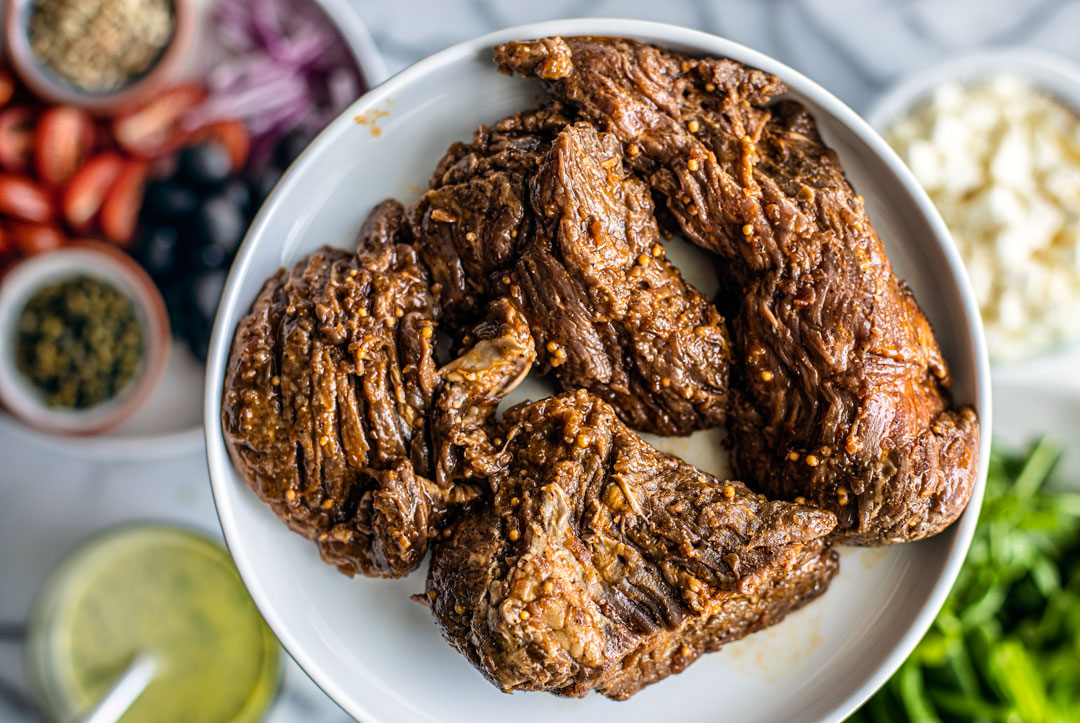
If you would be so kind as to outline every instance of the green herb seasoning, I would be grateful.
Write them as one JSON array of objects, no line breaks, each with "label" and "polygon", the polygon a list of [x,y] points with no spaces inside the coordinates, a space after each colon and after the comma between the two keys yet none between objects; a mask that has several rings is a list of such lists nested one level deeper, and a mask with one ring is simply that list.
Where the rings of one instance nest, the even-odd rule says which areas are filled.
[{"label": "green herb seasoning", "polygon": [[992,452],[985,497],[973,542],[961,572],[934,625],[893,678],[850,721],[894,722],[978,721],[1030,723],[1080,721],[1080,553],[1080,494],[1043,488],[1060,454],[1056,444],[1043,440],[1026,455],[1007,454],[997,449]]},{"label": "green herb seasoning", "polygon": [[16,335],[16,359],[19,370],[39,389],[48,405],[57,408],[85,409],[105,402],[119,395],[135,378],[143,356],[143,332],[132,300],[112,286],[95,278],[80,276],[47,285],[33,295],[26,305],[19,319]]}]

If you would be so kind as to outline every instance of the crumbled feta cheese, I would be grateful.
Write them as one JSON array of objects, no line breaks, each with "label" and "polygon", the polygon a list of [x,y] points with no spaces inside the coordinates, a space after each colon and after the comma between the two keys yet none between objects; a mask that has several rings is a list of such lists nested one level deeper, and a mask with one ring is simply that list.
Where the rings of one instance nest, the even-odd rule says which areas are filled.
[{"label": "crumbled feta cheese", "polygon": [[1004,74],[976,84],[947,83],[937,88],[921,106],[895,124],[885,135],[935,202],[964,258],[980,306],[992,356],[1002,359],[1024,356],[1064,342],[1080,340],[1080,115],[1015,76]]}]

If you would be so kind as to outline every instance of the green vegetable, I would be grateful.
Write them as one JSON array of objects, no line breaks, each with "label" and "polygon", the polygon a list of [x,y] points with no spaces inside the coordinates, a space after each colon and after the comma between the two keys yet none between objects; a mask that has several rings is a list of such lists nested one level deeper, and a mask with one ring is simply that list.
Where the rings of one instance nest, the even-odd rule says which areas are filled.
[{"label": "green vegetable", "polygon": [[981,515],[968,557],[948,598],[930,630],[892,679],[848,720],[856,723],[963,721],[1017,723],[1060,723],[1080,721],[1080,495],[1045,488],[1061,452],[1056,444],[1044,438],[1025,455],[1010,454],[996,447],[992,452]]}]

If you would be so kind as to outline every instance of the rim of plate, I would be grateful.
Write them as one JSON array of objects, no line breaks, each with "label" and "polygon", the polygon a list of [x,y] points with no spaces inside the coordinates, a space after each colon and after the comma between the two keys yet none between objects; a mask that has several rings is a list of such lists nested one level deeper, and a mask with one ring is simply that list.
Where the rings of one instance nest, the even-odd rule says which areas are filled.
[{"label": "rim of plate", "polygon": [[[202,424],[195,425],[153,435],[111,435],[107,432],[101,435],[85,437],[52,434],[28,427],[4,410],[0,410],[0,430],[73,457],[96,460],[132,461],[175,457],[195,452],[205,437]],[[383,82],[387,76],[386,66],[357,9],[347,0],[311,0],[335,27],[348,46],[367,87],[365,94]],[[159,383],[169,383],[164,376]]]},{"label": "rim of plate", "polygon": [[978,518],[987,472],[992,424],[989,359],[974,293],[959,255],[937,210],[900,158],[862,117],[822,86],[770,56],[720,36],[667,23],[613,18],[577,18],[526,24],[505,28],[452,45],[408,66],[362,96],[323,130],[286,172],[250,226],[228,278],[215,323],[208,358],[204,408],[207,459],[216,510],[228,548],[254,601],[288,653],[317,685],[349,714],[360,720],[375,720],[362,701],[334,682],[322,665],[306,652],[290,624],[264,590],[254,570],[250,551],[240,544],[240,533],[234,526],[232,478],[226,471],[233,469],[222,436],[220,419],[221,391],[233,329],[224,329],[220,322],[238,305],[239,280],[244,277],[256,253],[256,241],[268,235],[270,213],[298,182],[299,171],[315,165],[313,149],[332,146],[352,125],[352,119],[427,73],[505,41],[559,35],[600,35],[629,37],[720,57],[730,57],[779,76],[785,84],[835,117],[869,147],[907,191],[932,229],[935,241],[944,254],[961,301],[971,340],[976,407],[980,420],[979,464],[975,487],[965,513],[953,524],[955,539],[937,582],[899,642],[860,684],[833,707],[827,719],[839,721],[850,715],[891,677],[925,634],[942,606],[966,556]]},{"label": "rim of plate", "polygon": [[921,102],[941,83],[950,81],[971,82],[995,73],[1004,73],[1020,77],[1039,89],[1047,92],[1080,114],[1080,65],[1068,58],[1043,50],[1024,47],[1005,47],[957,55],[942,62],[929,65],[901,79],[875,98],[863,114],[868,124],[879,132],[883,132],[897,119]]}]

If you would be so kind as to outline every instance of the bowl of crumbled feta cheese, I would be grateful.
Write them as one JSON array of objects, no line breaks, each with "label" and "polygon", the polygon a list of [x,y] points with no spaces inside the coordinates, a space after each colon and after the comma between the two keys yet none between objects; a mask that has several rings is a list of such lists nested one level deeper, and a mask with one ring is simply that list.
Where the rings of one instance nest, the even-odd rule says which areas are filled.
[{"label": "bowl of crumbled feta cheese", "polygon": [[879,131],[914,173],[942,215],[965,262],[980,307],[991,357],[997,363],[1036,357],[1080,342],[1080,64],[1038,51],[1016,49],[987,52],[958,58],[915,74],[886,93],[866,113],[867,120]]}]

